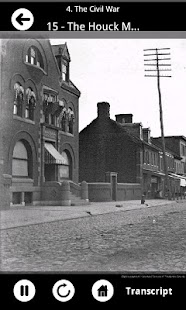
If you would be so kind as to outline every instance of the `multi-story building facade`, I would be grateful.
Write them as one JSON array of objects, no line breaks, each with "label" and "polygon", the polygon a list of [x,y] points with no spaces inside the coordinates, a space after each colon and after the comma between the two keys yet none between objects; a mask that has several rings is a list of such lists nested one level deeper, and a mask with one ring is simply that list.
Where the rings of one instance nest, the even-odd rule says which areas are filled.
[{"label": "multi-story building facade", "polygon": [[101,102],[97,104],[98,112],[98,117],[94,120],[85,128],[81,131],[79,137],[80,159],[80,181],[85,180],[88,182],[105,182],[106,177],[105,176],[107,172],[118,172],[117,179],[119,183],[141,183],[141,167],[139,164],[141,160],[141,141],[137,136],[133,135],[126,131],[120,123],[110,119],[110,105],[106,102]]},{"label": "multi-story building facade", "polygon": [[[147,142],[143,144],[143,165],[142,163],[143,171],[143,192],[147,198],[149,198],[162,197],[164,188],[164,173],[162,164],[163,164],[162,156],[160,152],[161,152],[161,150],[151,143],[150,136],[150,131],[147,127],[143,131],[143,139]],[[148,139],[146,139],[146,133],[148,133]]]},{"label": "multi-story building facade", "polygon": [[[80,132],[80,180],[86,179],[89,182],[105,182],[105,176],[109,171],[117,173],[117,181],[120,183],[139,183],[141,187],[141,192],[148,198],[159,198],[165,196],[165,176],[161,143],[155,144],[151,137],[149,128],[143,128],[141,123],[132,123],[133,114],[120,114],[116,115],[116,121],[112,120],[109,113],[110,105],[106,102],[98,103],[98,117]],[[171,193],[179,192],[178,180],[175,175],[175,158],[179,163],[181,158],[172,151],[166,148],[166,159],[170,182]]]},{"label": "multi-story building facade", "polygon": [[[186,175],[186,137],[182,136],[166,136],[165,139],[165,143],[167,148],[168,148],[175,153],[178,154],[181,159],[181,162],[177,162],[176,167],[175,167],[177,171],[176,172],[181,175]],[[162,139],[158,137],[159,138],[154,138],[154,141],[159,141]]]},{"label": "multi-story building facade", "polygon": [[141,160],[138,164],[141,168],[140,167],[141,175],[141,183],[142,193],[148,198],[162,197],[164,193],[164,182],[163,159],[161,153],[161,149],[152,143],[150,133],[150,128],[143,128],[142,123],[133,123],[133,114],[120,114],[116,116],[116,122],[119,122],[125,130],[131,134],[136,136],[141,142]]},{"label": "multi-story building facade", "polygon": [[[174,153],[174,177],[175,177],[180,181],[181,191],[181,192],[185,192],[186,190],[186,137],[184,136],[166,136],[165,139],[165,143],[167,150],[168,148],[173,155]],[[154,143],[156,143],[156,144],[161,142],[161,138],[159,137],[157,138],[153,138]]]},{"label": "multi-story building facade", "polygon": [[79,116],[78,118],[80,92],[70,79],[70,56],[66,44],[51,46],[49,40],[19,39],[11,39],[9,40],[1,40],[1,137],[0,145],[1,201],[3,206],[32,203],[38,203],[43,200],[58,200],[57,191],[53,189],[50,182],[61,182],[64,180],[71,180],[76,183],[78,182],[79,167],[78,158],[79,147],[78,128]]}]

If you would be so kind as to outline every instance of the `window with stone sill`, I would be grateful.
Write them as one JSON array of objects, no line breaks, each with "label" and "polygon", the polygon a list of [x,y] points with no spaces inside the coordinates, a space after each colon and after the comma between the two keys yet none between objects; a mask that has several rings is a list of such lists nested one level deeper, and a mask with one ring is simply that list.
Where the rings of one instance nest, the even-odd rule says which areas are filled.
[{"label": "window with stone sill", "polygon": [[145,164],[149,164],[149,152],[147,151],[145,151],[145,155],[144,162]]},{"label": "window with stone sill", "polygon": [[13,114],[18,116],[22,117],[23,111],[24,95],[24,89],[22,85],[18,82],[16,84],[15,82],[14,89],[14,103]]},{"label": "window with stone sill", "polygon": [[181,165],[181,174],[184,174],[184,162],[182,162]]},{"label": "window with stone sill", "polygon": [[55,111],[57,103],[57,96],[53,94],[48,93],[44,93],[43,98],[43,111],[45,118],[45,123],[55,125],[56,127],[57,123],[57,117],[53,114],[55,114]]},{"label": "window with stone sill", "polygon": [[59,168],[59,177],[61,181],[64,179],[71,179],[72,177],[71,172],[72,174],[72,160],[70,155],[67,151],[63,151],[62,154],[61,154],[64,160],[63,165],[60,165]]},{"label": "window with stone sill", "polygon": [[186,156],[186,146],[183,144],[181,144],[181,156]]},{"label": "window with stone sill", "polygon": [[74,133],[74,127],[73,129],[75,120],[74,116],[74,113],[70,107],[68,110],[68,115],[67,113],[68,117],[68,132],[72,134]]},{"label": "window with stone sill", "polygon": [[25,118],[27,119],[34,120],[34,112],[36,105],[36,96],[33,90],[29,87],[28,89],[27,87],[26,94],[26,101],[25,114]]},{"label": "window with stone sill", "polygon": [[30,147],[29,147],[21,140],[16,143],[13,151],[12,166],[12,176],[17,177],[32,177],[32,159]]},{"label": "window with stone sill", "polygon": [[66,125],[67,111],[65,107],[63,107],[63,108],[60,115],[59,120],[59,126],[62,130],[63,131],[65,132],[66,130]]},{"label": "window with stone sill", "polygon": [[68,62],[66,60],[62,60],[61,68],[62,80],[64,81],[68,81]]},{"label": "window with stone sill", "polygon": [[44,64],[42,56],[38,48],[34,46],[31,46],[28,50],[27,52],[25,62],[38,67],[43,69],[44,71]]},{"label": "window with stone sill", "polygon": [[51,94],[45,93],[44,92],[43,99],[43,111],[45,118],[45,123],[50,124],[48,125],[53,125],[61,129],[62,131],[67,132],[73,134],[74,130],[74,125],[75,119],[73,110],[69,107],[67,110],[65,102],[62,100],[58,100],[57,96]]},{"label": "window with stone sill", "polygon": [[71,108],[66,109],[65,107],[64,107],[60,115],[59,120],[60,127],[62,130],[62,131],[73,134],[74,132],[74,121],[75,123],[74,113]]},{"label": "window with stone sill", "polygon": [[163,157],[160,155],[160,170],[163,171],[164,169]]}]

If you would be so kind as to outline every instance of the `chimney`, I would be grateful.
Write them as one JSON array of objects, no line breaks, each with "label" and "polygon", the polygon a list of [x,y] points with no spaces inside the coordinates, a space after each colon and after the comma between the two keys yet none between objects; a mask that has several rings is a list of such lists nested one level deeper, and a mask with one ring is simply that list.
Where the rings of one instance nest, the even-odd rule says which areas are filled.
[{"label": "chimney", "polygon": [[150,143],[150,128],[142,128],[143,135],[143,139],[145,142]]},{"label": "chimney", "polygon": [[116,120],[116,121],[122,124],[131,123],[133,122],[133,114],[117,114],[116,116],[115,114]]},{"label": "chimney", "polygon": [[110,104],[107,102],[99,102],[98,104],[97,102],[97,107],[98,117],[101,118],[110,118]]}]

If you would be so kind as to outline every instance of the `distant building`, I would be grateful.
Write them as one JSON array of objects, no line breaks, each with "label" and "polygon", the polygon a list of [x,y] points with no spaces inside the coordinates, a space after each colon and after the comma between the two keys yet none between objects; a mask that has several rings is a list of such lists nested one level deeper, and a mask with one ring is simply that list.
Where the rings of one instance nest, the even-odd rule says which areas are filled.
[{"label": "distant building", "polygon": [[[2,205],[23,205],[33,203],[38,203],[44,200],[50,202],[58,200],[58,195],[57,182],[61,182],[64,180],[70,180],[76,183],[78,182],[79,169],[78,154],[79,147],[78,126],[79,100],[80,92],[70,79],[70,57],[66,43],[52,47],[49,40],[21,39],[11,39],[9,40],[1,40],[1,113],[0,120],[1,128],[0,147],[1,201]],[[56,188],[51,187],[52,182],[56,182],[55,184]]]},{"label": "distant building", "polygon": [[[184,136],[165,136],[165,143],[167,148],[168,148],[175,153],[181,158],[181,162],[176,162],[176,168],[175,166],[176,173],[180,174],[181,175],[185,175],[186,177],[186,137]],[[161,142],[161,138],[159,136],[158,138],[154,138],[154,142],[157,141]]]},{"label": "distant building", "polygon": [[[180,192],[183,193],[186,191],[186,137],[182,136],[166,136],[165,138],[165,142],[166,148],[174,157],[174,171],[169,171],[169,176],[178,180],[179,180],[180,186]],[[153,143],[157,145],[161,145],[161,137],[157,137],[159,138],[153,138]]]}]

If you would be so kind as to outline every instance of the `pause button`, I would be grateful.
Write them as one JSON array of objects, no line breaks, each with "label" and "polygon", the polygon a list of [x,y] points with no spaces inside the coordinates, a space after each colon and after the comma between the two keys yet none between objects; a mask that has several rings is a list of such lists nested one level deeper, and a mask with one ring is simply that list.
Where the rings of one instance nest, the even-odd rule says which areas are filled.
[{"label": "pause button", "polygon": [[31,281],[27,280],[19,280],[14,286],[13,292],[16,299],[22,302],[27,302],[31,300],[35,296],[35,292],[36,292],[34,284]]},{"label": "pause button", "polygon": [[20,288],[20,295],[23,296],[29,296],[29,286],[27,285],[21,285]]}]

